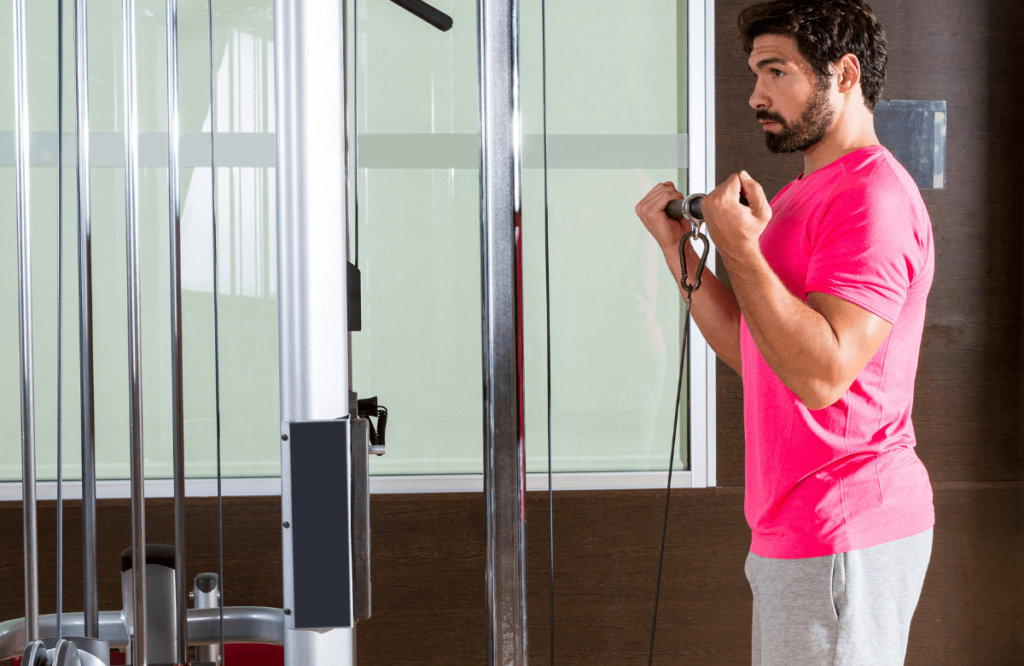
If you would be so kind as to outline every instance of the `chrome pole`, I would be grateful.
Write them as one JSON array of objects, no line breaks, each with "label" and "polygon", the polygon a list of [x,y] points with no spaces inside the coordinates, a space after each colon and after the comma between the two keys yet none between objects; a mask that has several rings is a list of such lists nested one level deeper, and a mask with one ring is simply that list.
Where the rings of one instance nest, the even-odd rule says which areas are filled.
[{"label": "chrome pole", "polygon": [[74,11],[76,124],[77,158],[76,170],[77,186],[79,291],[79,325],[81,409],[82,489],[84,615],[84,637],[99,638],[98,588],[96,529],[96,489],[93,358],[91,242],[91,233],[88,53],[87,32],[87,0],[75,0]]},{"label": "chrome pole", "polygon": [[[276,70],[278,270],[281,419],[285,424],[298,421],[331,420],[349,414],[349,385],[347,319],[347,262],[348,184],[345,3],[334,0],[276,0],[274,9],[275,57]],[[296,627],[295,614],[285,610],[284,653],[286,666],[334,666],[354,663],[355,628],[337,628],[321,631]],[[293,609],[295,600],[294,551],[290,528],[282,527],[283,593],[285,608]],[[293,521],[290,444],[282,440],[282,520],[286,526]],[[337,600],[338,604],[351,603],[351,598]]]},{"label": "chrome pole", "polygon": [[168,180],[170,239],[171,331],[172,425],[174,528],[176,561],[175,568],[175,591],[177,664],[187,664],[187,589],[185,583],[186,548],[185,537],[185,498],[183,378],[182,359],[180,216],[179,155],[178,56],[177,29],[177,0],[167,0],[166,7],[167,87],[168,113]]},{"label": "chrome pole", "polygon": [[128,292],[129,399],[130,405],[130,469],[133,569],[133,636],[132,663],[136,666],[148,666],[146,637],[146,558],[142,379],[141,328],[141,296],[139,242],[138,136],[135,25],[135,0],[122,0],[125,157],[126,236]]},{"label": "chrome pole", "polygon": [[58,77],[57,112],[57,251],[57,317],[56,392],[57,524],[56,556],[57,560],[56,603],[56,637],[58,642],[62,640],[63,588],[63,405],[63,260],[64,253],[63,242],[63,75],[64,63],[63,54],[64,0],[57,0],[57,63]]},{"label": "chrome pole", "polygon": [[26,643],[39,639],[38,574],[38,532],[36,502],[36,477],[34,411],[34,391],[30,223],[29,124],[27,56],[26,0],[15,0],[13,4],[14,12],[15,113],[16,205],[17,216],[20,385],[23,503],[23,518]]},{"label": "chrome pole", "polygon": [[525,528],[525,455],[523,435],[523,387],[520,220],[521,130],[519,108],[518,46],[519,0],[478,0],[481,149],[481,218],[483,310],[484,433],[484,489],[487,525],[485,565],[489,666],[519,666],[527,663]]}]

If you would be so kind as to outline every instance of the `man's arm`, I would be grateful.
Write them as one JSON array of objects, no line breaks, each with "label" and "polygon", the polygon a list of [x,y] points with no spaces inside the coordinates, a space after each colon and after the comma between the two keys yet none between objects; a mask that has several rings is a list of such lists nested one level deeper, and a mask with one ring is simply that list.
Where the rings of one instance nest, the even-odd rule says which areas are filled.
[{"label": "man's arm", "polygon": [[[889,334],[892,324],[854,304],[824,293],[812,292],[805,303],[792,294],[768,265],[760,251],[758,239],[771,217],[771,211],[760,185],[745,175],[735,174],[701,202],[708,227],[728,267],[739,306],[761,355],[783,383],[810,409],[820,409],[831,405],[843,395]],[[741,188],[751,203],[748,209],[737,202]]]},{"label": "man's arm", "polygon": [[[691,313],[705,338],[718,356],[737,373],[741,374],[740,337],[740,307],[734,294],[710,272],[706,271],[703,276],[700,288],[693,292],[691,302]],[[685,233],[689,233],[689,224],[682,220],[675,220],[667,216],[664,211],[670,201],[684,198],[671,182],[657,184],[636,207],[636,213],[660,245],[677,286],[681,277],[681,267],[678,251],[679,242]],[[687,242],[686,255],[689,282],[693,282],[699,260],[692,246]]]}]

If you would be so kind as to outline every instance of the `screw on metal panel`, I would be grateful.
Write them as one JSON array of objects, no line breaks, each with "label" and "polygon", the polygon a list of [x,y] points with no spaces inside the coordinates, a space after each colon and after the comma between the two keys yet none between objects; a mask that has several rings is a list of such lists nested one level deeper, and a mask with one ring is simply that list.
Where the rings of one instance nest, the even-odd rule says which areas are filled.
[{"label": "screw on metal panel", "polygon": [[282,440],[287,441],[288,439],[288,435],[284,434],[282,436]]},{"label": "screw on metal panel", "polygon": [[284,608],[284,614],[287,615],[291,615],[291,610],[286,608],[285,610]]},{"label": "screw on metal panel", "polygon": [[283,527],[286,528],[290,528],[290,523],[286,521],[283,523]]}]

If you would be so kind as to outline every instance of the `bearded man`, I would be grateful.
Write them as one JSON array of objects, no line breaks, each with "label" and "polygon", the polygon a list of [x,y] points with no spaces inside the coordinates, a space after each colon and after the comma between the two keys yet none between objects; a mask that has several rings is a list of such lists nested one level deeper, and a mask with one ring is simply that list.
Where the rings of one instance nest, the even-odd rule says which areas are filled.
[{"label": "bearded man", "polygon": [[[746,443],[745,515],[753,533],[745,570],[753,593],[753,665],[894,666],[904,662],[910,623],[920,595],[931,552],[934,509],[929,475],[916,453],[911,411],[927,299],[935,269],[931,221],[914,180],[877,140],[872,117],[885,81],[887,58],[884,30],[863,0],[776,0],[747,7],[738,17],[739,30],[756,83],[749,102],[764,130],[768,149],[778,153],[803,152],[805,169],[769,203],[760,186],[745,171],[731,176],[702,201],[706,225],[730,275],[732,290],[708,275],[692,297],[692,316],[717,355],[743,378]],[[670,182],[656,185],[636,207],[637,214],[662,247],[671,272],[680,279],[678,244],[690,226],[665,215],[666,204],[682,196]],[[687,242],[687,269],[692,276],[699,260]]]}]

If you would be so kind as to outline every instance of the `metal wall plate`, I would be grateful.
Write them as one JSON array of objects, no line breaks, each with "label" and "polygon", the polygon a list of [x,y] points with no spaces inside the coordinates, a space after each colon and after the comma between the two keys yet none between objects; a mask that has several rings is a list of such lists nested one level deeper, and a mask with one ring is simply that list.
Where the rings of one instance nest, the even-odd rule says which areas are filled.
[{"label": "metal wall plate", "polygon": [[880,141],[907,170],[921,189],[945,189],[946,141],[946,101],[908,100],[879,101],[874,113],[876,133]]}]

